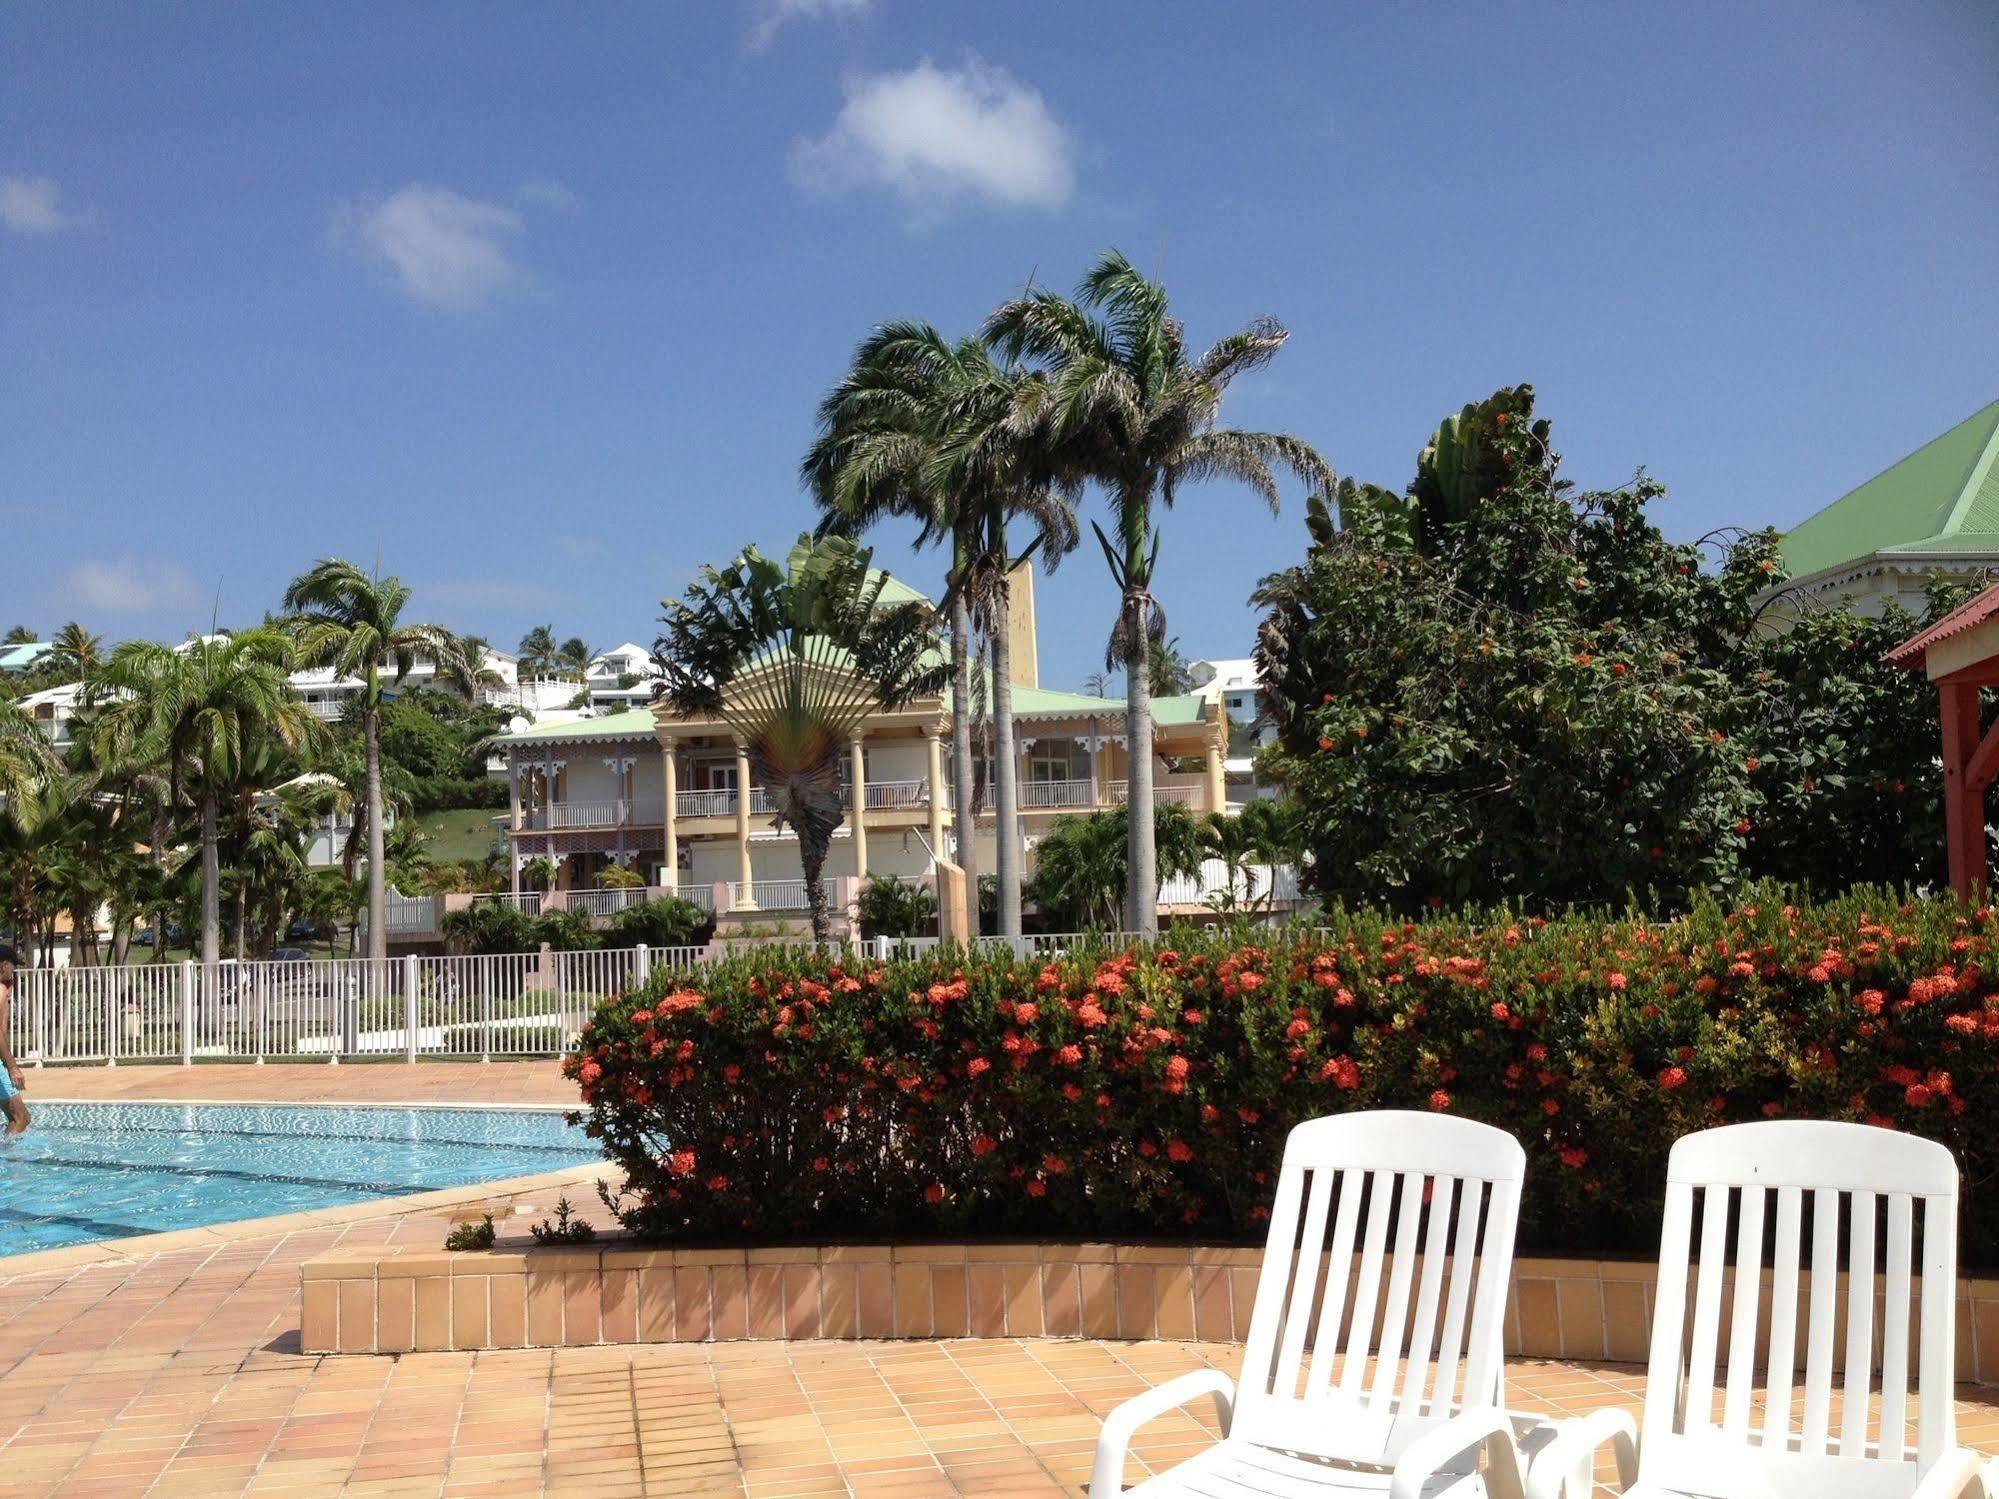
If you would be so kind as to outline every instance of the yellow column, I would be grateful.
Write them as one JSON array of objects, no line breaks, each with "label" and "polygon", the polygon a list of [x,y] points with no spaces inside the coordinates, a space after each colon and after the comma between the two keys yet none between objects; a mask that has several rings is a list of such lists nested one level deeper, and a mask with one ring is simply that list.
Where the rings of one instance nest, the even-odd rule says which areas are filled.
[{"label": "yellow column", "polygon": [[857,732],[852,738],[850,748],[851,807],[850,812],[851,831],[854,844],[856,874],[864,882],[867,877],[867,840],[865,819],[866,797],[864,735]]},{"label": "yellow column", "polygon": [[941,762],[941,729],[932,725],[924,730],[927,750],[927,762],[929,809],[929,839],[935,860],[944,860],[946,856],[944,841],[943,781]]},{"label": "yellow column", "polygon": [[673,890],[678,888],[677,772],[675,740],[665,738],[662,742],[664,853],[663,883],[666,889]]},{"label": "yellow column", "polygon": [[1222,812],[1227,808],[1225,774],[1222,749],[1211,741],[1206,750],[1207,811]]},{"label": "yellow column", "polygon": [[739,740],[734,748],[737,786],[736,813],[740,888],[736,904],[741,907],[751,907],[750,888],[754,882],[750,846],[750,808],[751,792],[749,763],[746,748]]}]

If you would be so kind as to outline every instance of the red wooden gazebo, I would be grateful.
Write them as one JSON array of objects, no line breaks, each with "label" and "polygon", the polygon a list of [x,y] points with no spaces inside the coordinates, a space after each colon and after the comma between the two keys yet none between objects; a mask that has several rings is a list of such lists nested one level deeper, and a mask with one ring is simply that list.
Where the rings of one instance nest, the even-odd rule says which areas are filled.
[{"label": "red wooden gazebo", "polygon": [[1982,591],[1932,626],[1887,652],[1882,659],[1888,665],[1923,670],[1939,689],[1948,866],[1952,889],[1968,898],[1985,889],[1987,879],[1985,796],[1999,769],[1999,720],[1989,728],[1981,727],[1979,689],[1999,686],[1999,584]]}]

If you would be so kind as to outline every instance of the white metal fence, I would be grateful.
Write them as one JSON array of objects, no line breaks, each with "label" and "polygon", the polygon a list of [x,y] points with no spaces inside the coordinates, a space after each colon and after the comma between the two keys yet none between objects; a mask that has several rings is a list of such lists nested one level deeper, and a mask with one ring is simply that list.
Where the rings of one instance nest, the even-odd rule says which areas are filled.
[{"label": "white metal fence", "polygon": [[625,991],[660,966],[691,967],[705,955],[705,948],[629,949],[467,956],[195,964],[21,970],[9,1018],[9,1040],[23,1064],[150,1061],[382,1058],[544,1056],[560,1054],[600,1001]]}]

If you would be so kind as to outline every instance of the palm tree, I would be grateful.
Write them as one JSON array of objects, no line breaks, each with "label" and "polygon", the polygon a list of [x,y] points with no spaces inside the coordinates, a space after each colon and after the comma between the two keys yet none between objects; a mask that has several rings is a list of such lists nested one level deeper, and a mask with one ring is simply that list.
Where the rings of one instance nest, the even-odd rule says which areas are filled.
[{"label": "palm tree", "polygon": [[1180,648],[1179,638],[1175,636],[1154,643],[1151,648],[1148,665],[1150,679],[1149,690],[1154,697],[1185,694],[1190,684],[1190,668]]},{"label": "palm tree", "polygon": [[54,638],[50,654],[52,663],[76,681],[87,684],[91,675],[103,662],[102,638],[86,629],[74,620],[63,626]]},{"label": "palm tree", "polygon": [[[1129,880],[1128,856],[1130,807],[1059,819],[1039,843],[1033,886],[1038,906],[1052,920],[1081,929],[1113,930],[1117,927]],[[1159,803],[1154,818],[1154,839],[1163,876],[1198,874],[1203,853],[1201,830],[1194,814],[1176,802]],[[1156,905],[1158,885],[1150,893]]]},{"label": "palm tree", "polygon": [[559,648],[554,638],[551,625],[545,624],[533,627],[521,638],[517,649],[520,665],[539,675],[546,674],[554,669]]},{"label": "palm tree", "polygon": [[585,641],[579,637],[571,637],[562,643],[557,652],[557,664],[560,669],[573,673],[580,679],[586,676],[593,653]]},{"label": "palm tree", "polygon": [[[948,534],[953,542],[953,568],[946,595],[953,619],[953,681],[970,685],[969,644],[960,654],[956,639],[976,625],[991,643],[999,935],[1020,937],[1022,868],[1011,692],[1010,592],[1012,572],[1039,551],[1050,568],[1076,544],[1077,532],[1069,494],[1051,485],[1039,464],[1039,433],[1030,416],[1041,400],[1027,388],[1036,377],[1000,360],[976,337],[950,344],[926,324],[890,324],[863,345],[854,373],[821,405],[821,437],[805,462],[806,479],[832,517],[855,527],[886,513],[915,514],[927,540]],[[955,778],[962,724],[966,780],[970,780],[969,691],[956,690],[953,717]],[[1017,554],[1009,548],[1008,523],[1025,519],[1035,534]],[[970,845],[971,796],[959,788],[960,849]]]},{"label": "palm tree", "polygon": [[8,629],[4,637],[0,637],[0,644],[9,645],[35,643],[40,638],[29,626],[17,624]]},{"label": "palm tree", "polygon": [[[1290,470],[1314,490],[1330,490],[1332,470],[1310,446],[1289,435],[1240,431],[1216,426],[1221,399],[1232,379],[1271,360],[1288,336],[1279,324],[1264,318],[1226,337],[1198,357],[1190,356],[1163,289],[1113,249],[1086,274],[1075,302],[1042,288],[1002,305],[987,321],[986,332],[1005,357],[1031,360],[1046,373],[1039,416],[1054,471],[1070,479],[1095,481],[1110,492],[1114,534],[1095,528],[1121,599],[1105,665],[1125,670],[1129,797],[1133,806],[1151,805],[1153,771],[1150,652],[1165,636],[1165,615],[1152,593],[1159,547],[1154,505],[1171,506],[1183,483],[1227,477],[1249,484],[1275,511],[1279,497],[1272,467]],[[1133,931],[1156,932],[1157,863],[1151,818],[1130,818],[1128,918]]]},{"label": "palm tree", "polygon": [[840,768],[851,734],[868,716],[942,689],[946,676],[928,604],[882,602],[889,576],[872,568],[872,553],[844,537],[811,538],[800,536],[783,566],[748,547],[723,568],[705,567],[680,601],[667,600],[654,656],[663,671],[663,696],[681,714],[718,716],[740,739],[757,780],[770,792],[778,826],[789,824],[797,834],[815,941],[831,935],[821,876],[831,839],[843,819]]},{"label": "palm tree", "polygon": [[403,622],[402,613],[411,592],[398,578],[372,576],[342,559],[327,559],[293,580],[284,597],[284,607],[293,614],[299,655],[308,665],[332,667],[339,675],[359,677],[365,682],[360,704],[366,765],[366,814],[368,833],[369,957],[380,962],[387,958],[386,895],[388,880],[383,829],[383,803],[379,738],[384,666],[392,668],[394,682],[400,683],[421,655],[433,664],[436,679],[455,683],[470,695],[472,676],[457,635],[442,626]]},{"label": "palm tree", "polygon": [[195,637],[178,649],[146,641],[129,641],[114,649],[96,684],[105,696],[95,731],[102,757],[109,763],[156,760],[168,768],[170,805],[180,804],[183,788],[191,788],[199,809],[202,961],[211,965],[220,959],[219,819],[222,807],[234,794],[247,753],[265,733],[294,751],[311,745],[319,727],[291,691],[287,675],[293,660],[291,641],[277,631],[257,628],[234,636]]}]

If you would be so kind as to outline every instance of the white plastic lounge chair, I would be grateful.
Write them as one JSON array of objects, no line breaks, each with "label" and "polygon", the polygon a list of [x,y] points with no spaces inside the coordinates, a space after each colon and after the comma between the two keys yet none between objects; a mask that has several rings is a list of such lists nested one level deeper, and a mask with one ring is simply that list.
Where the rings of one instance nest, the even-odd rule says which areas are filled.
[{"label": "white plastic lounge chair", "polygon": [[[1533,1499],[1587,1499],[1594,1454],[1609,1442],[1630,1499],[1988,1499],[1984,1459],[1955,1445],[1953,1394],[1958,1169],[1948,1150],[1932,1142],[1861,1124],[1772,1120],[1685,1136],[1671,1151],[1641,1446],[1630,1414],[1608,1410],[1562,1425],[1530,1469]],[[1737,1296],[1726,1268],[1732,1242],[1735,1265],[1755,1267],[1758,1294]],[[1766,1245],[1773,1268],[1767,1297],[1761,1293]],[[1767,1348],[1767,1374],[1757,1383],[1759,1344]],[[1911,1361],[1915,1374],[1913,1434],[1909,1424]]]},{"label": "white plastic lounge chair", "polygon": [[1522,1470],[1510,1427],[1493,1446],[1493,1470],[1482,1479],[1474,1473],[1476,1438],[1432,1454],[1422,1442],[1469,1403],[1503,1426],[1501,1342],[1525,1157],[1520,1145],[1502,1130],[1440,1114],[1382,1111],[1323,1118],[1297,1126],[1287,1140],[1238,1386],[1217,1370],[1194,1371],[1121,1404],[1106,1420],[1097,1449],[1089,1499],[1117,1499],[1130,1440],[1141,1425],[1204,1394],[1213,1396],[1225,1436],[1218,1444],[1126,1493],[1132,1499],[1329,1499],[1387,1492],[1394,1466],[1407,1455],[1421,1473],[1439,1473],[1408,1493],[1520,1499]]}]

